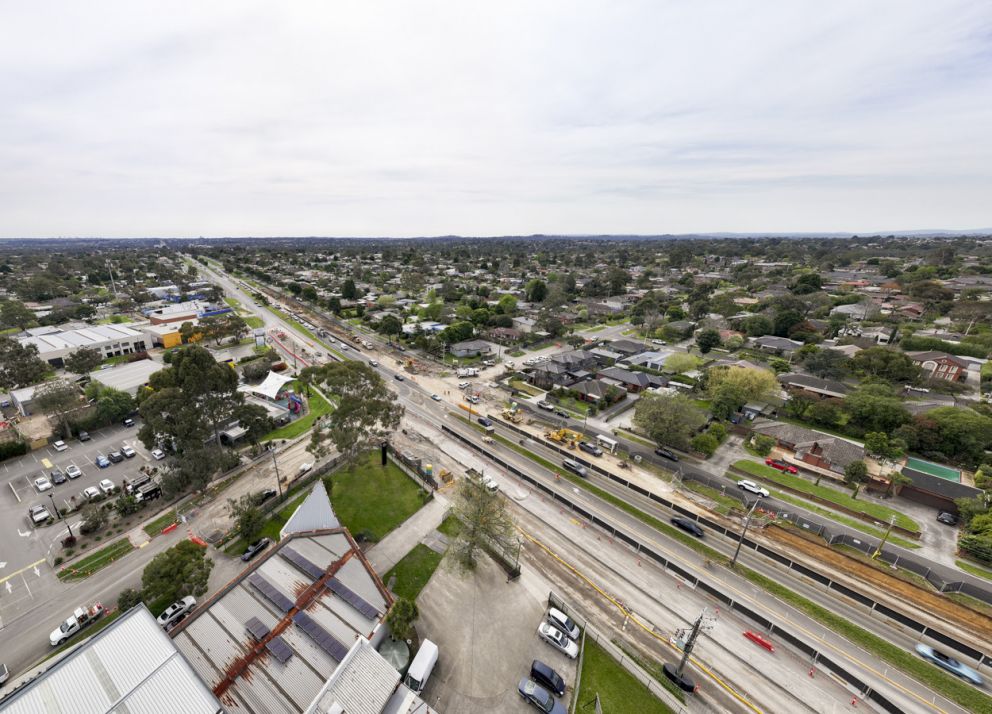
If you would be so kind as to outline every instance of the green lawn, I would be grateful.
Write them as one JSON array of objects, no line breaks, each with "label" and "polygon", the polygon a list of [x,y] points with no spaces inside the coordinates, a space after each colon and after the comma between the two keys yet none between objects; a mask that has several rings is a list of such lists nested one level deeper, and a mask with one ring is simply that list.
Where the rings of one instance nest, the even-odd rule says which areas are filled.
[{"label": "green lawn", "polygon": [[256,316],[252,315],[244,318],[245,322],[250,328],[255,329],[262,328],[264,327],[264,323],[262,319]]},{"label": "green lawn", "polygon": [[461,523],[455,515],[448,515],[442,522],[437,529],[441,533],[445,535],[450,539],[457,537],[461,529]]},{"label": "green lawn", "polygon": [[574,695],[581,709],[585,703],[593,701],[598,694],[602,710],[611,714],[647,714],[653,712],[664,714],[672,711],[651,693],[648,688],[625,669],[600,646],[592,640],[587,638],[585,643],[581,676],[580,690]]},{"label": "green lawn", "polygon": [[240,302],[237,299],[233,297],[225,296],[224,301],[227,305],[237,310],[240,306]]},{"label": "green lawn", "polygon": [[979,577],[989,580],[992,580],[992,570],[987,569],[980,566],[964,560],[956,559],[956,564],[960,569],[973,575]]},{"label": "green lawn", "polygon": [[[278,542],[280,531],[296,509],[310,493],[309,485],[303,492],[297,494],[281,508],[267,519],[258,537],[267,537]],[[238,538],[224,548],[224,552],[233,556],[241,555],[247,547],[247,543],[242,538]]]},{"label": "green lawn", "polygon": [[585,416],[588,412],[590,405],[586,402],[569,397],[558,397],[558,404],[566,410],[578,414],[580,418]]},{"label": "green lawn", "polygon": [[816,485],[800,477],[784,473],[763,464],[744,459],[733,463],[734,467],[747,473],[809,495],[814,495],[826,501],[869,516],[884,524],[891,517],[895,517],[895,524],[909,531],[920,532],[920,527],[913,519],[893,509],[881,505],[859,500],[845,493],[829,487]]},{"label": "green lawn", "polygon": [[[884,531],[873,527],[860,520],[821,507],[816,504],[780,491],[773,491],[774,498],[785,501],[809,511],[814,512],[867,534],[880,539],[884,537]],[[911,549],[917,549],[921,547],[919,543],[894,535],[890,534],[889,541],[904,548]]]},{"label": "green lawn", "polygon": [[717,503],[715,510],[723,515],[727,515],[734,508],[741,509],[741,501],[725,495],[721,490],[707,486],[698,482],[689,480],[691,481],[683,481],[686,488],[711,499]]},{"label": "green lawn", "polygon": [[301,435],[310,429],[317,420],[333,410],[333,406],[319,394],[315,390],[311,390],[309,401],[310,411],[302,417],[295,420],[284,426],[278,428],[263,437],[262,441],[285,439],[291,439]]},{"label": "green lawn", "polygon": [[545,392],[521,380],[509,380],[509,386],[532,396],[540,396],[545,394]]},{"label": "green lawn", "polygon": [[344,470],[337,471],[324,479],[334,510],[340,521],[355,536],[362,534],[368,541],[379,541],[424,505],[423,491],[390,460],[385,467],[380,465],[378,452],[374,452],[367,458]]},{"label": "green lawn", "polygon": [[154,537],[160,534],[162,530],[178,520],[176,510],[171,508],[142,528],[150,537]]},{"label": "green lawn", "polygon": [[85,558],[61,569],[57,574],[60,580],[68,581],[85,579],[101,569],[109,565],[135,549],[126,536],[92,553]]},{"label": "green lawn", "polygon": [[392,590],[399,597],[414,601],[430,579],[443,558],[442,554],[437,553],[422,543],[418,543],[412,550],[389,571],[384,575],[383,580],[387,585],[392,577],[396,578]]}]

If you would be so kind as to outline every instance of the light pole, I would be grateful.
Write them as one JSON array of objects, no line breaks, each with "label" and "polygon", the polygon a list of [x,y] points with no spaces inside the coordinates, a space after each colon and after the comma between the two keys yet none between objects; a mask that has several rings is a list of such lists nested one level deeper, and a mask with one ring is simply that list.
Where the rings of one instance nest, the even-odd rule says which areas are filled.
[{"label": "light pole", "polygon": [[59,520],[61,520],[65,522],[68,532],[70,537],[74,537],[71,529],[71,525],[68,520],[64,519],[64,518],[55,502],[54,495],[50,493],[49,496],[51,500],[57,516]]},{"label": "light pole", "polygon": [[752,504],[746,518],[742,532],[737,544],[734,556],[730,564],[731,569],[735,566],[737,560],[742,546],[743,540],[746,534],[754,512],[758,504],[760,499],[756,498]]},{"label": "light pole", "polygon": [[883,537],[872,556],[873,559],[877,559],[880,557],[883,548],[889,537],[894,524],[895,516],[891,515],[889,519],[889,524]]}]

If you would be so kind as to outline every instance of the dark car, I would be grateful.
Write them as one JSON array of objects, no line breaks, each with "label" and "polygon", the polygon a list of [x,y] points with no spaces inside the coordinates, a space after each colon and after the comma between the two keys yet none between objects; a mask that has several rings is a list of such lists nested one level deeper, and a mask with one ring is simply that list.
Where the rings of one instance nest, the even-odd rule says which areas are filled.
[{"label": "dark car", "polygon": [[128,427],[133,427],[135,424],[133,418],[129,417],[123,419],[123,426]]},{"label": "dark car", "polygon": [[661,447],[654,450],[655,454],[663,458],[676,462],[680,461],[677,455],[669,449]]},{"label": "dark car", "polygon": [[694,522],[690,520],[682,518],[672,518],[671,523],[677,527],[690,534],[700,538],[704,536],[703,530]]},{"label": "dark car", "polygon": [[567,714],[566,708],[551,695],[548,691],[532,680],[526,678],[519,681],[518,688],[518,692],[523,699],[540,711],[549,714]]},{"label": "dark car", "polygon": [[78,438],[80,442],[85,442],[91,440],[91,436],[85,431],[80,431],[78,434]]},{"label": "dark car", "polygon": [[479,417],[477,421],[481,425],[485,427],[489,427],[493,424],[491,420],[487,418],[483,417]]},{"label": "dark car", "polygon": [[277,495],[277,490],[269,488],[259,492],[256,496],[256,504],[259,505],[272,498]]},{"label": "dark car", "polygon": [[565,418],[570,418],[571,416],[568,412],[562,409],[555,409],[554,413],[558,416]]},{"label": "dark car", "polygon": [[942,511],[937,514],[936,520],[944,524],[952,526],[957,525],[958,521],[958,517],[950,512]]},{"label": "dark car", "polygon": [[251,544],[250,544],[244,553],[241,557],[242,561],[247,562],[254,558],[257,554],[266,548],[271,542],[269,538],[263,538]]},{"label": "dark car", "polygon": [[400,374],[395,374],[394,377],[395,380],[403,382],[405,378]]},{"label": "dark car", "polygon": [[124,457],[120,451],[113,451],[108,454],[108,458],[111,462],[115,463],[119,463],[123,461]]},{"label": "dark car", "polygon": [[548,665],[538,660],[533,660],[530,673],[530,677],[539,684],[558,696],[563,696],[565,692],[565,684],[562,677]]},{"label": "dark car", "polygon": [[58,485],[66,482],[66,476],[60,469],[56,468],[51,471],[50,475],[50,479],[53,484]]}]

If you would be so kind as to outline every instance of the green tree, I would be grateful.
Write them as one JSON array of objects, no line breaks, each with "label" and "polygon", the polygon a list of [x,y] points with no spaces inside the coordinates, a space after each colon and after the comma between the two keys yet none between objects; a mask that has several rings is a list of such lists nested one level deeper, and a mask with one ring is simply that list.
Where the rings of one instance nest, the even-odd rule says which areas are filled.
[{"label": "green tree", "polygon": [[353,279],[349,278],[344,281],[341,291],[341,297],[346,300],[354,300],[357,296],[357,291],[355,283]]},{"label": "green tree", "polygon": [[188,595],[201,596],[207,592],[209,575],[214,562],[206,556],[206,549],[188,540],[183,541],[156,556],[145,568],[142,575],[142,593],[147,602],[172,602]]},{"label": "green tree", "polygon": [[138,502],[134,496],[126,493],[122,493],[114,502],[114,508],[120,517],[126,517],[140,510],[142,504]]},{"label": "green tree", "polygon": [[665,359],[664,366],[666,371],[676,374],[680,374],[691,371],[697,368],[703,362],[697,357],[687,353],[679,352],[675,352]]},{"label": "green tree", "polygon": [[844,399],[844,409],[849,415],[848,423],[864,432],[873,431],[891,432],[911,420],[911,416],[899,398],[895,396],[889,387],[877,385],[865,385]]},{"label": "green tree", "polygon": [[721,340],[719,332],[715,329],[711,328],[707,328],[700,331],[696,338],[696,342],[699,349],[702,354],[706,354],[721,344]]},{"label": "green tree", "polygon": [[182,344],[188,344],[192,341],[194,337],[199,331],[196,325],[191,322],[183,322],[180,327],[179,332]]},{"label": "green tree", "polygon": [[691,442],[691,446],[694,451],[704,454],[707,458],[711,457],[718,447],[719,443],[717,439],[714,435],[707,433],[703,433],[695,436]]},{"label": "green tree", "polygon": [[137,605],[143,602],[143,596],[140,590],[133,588],[125,588],[118,596],[117,607],[120,612],[126,612]]},{"label": "green tree", "polygon": [[250,543],[254,542],[264,526],[266,517],[258,506],[256,496],[252,494],[246,494],[237,499],[228,499],[230,514],[235,524],[235,531],[245,542]]},{"label": "green tree", "polygon": [[926,417],[936,425],[942,452],[967,465],[974,467],[981,463],[987,449],[992,448],[992,419],[966,407],[940,407],[926,413]]},{"label": "green tree", "polygon": [[108,387],[102,387],[95,398],[95,404],[98,422],[104,424],[109,424],[121,421],[127,416],[132,413],[135,407],[135,400],[130,394]]},{"label": "green tree", "polygon": [[468,321],[460,321],[450,325],[443,330],[440,336],[443,341],[449,344],[452,344],[470,339],[474,333],[474,327],[472,323]]},{"label": "green tree", "polygon": [[955,499],[955,504],[958,509],[959,519],[963,528],[968,529],[972,521],[975,517],[988,512],[988,507],[983,496],[975,496],[973,497]]},{"label": "green tree", "polygon": [[241,427],[247,430],[246,436],[250,443],[255,444],[273,429],[273,421],[266,409],[260,405],[247,402],[236,409],[235,414]]},{"label": "green tree", "polygon": [[774,329],[774,324],[770,318],[764,315],[754,315],[743,320],[743,327],[749,337],[758,337],[771,334]]},{"label": "green tree", "polygon": [[390,314],[386,314],[379,322],[378,328],[379,332],[388,335],[398,335],[402,330],[402,322],[397,316]]},{"label": "green tree", "polygon": [[842,353],[831,349],[817,349],[804,359],[804,364],[807,370],[815,376],[825,379],[839,380],[844,378],[848,372],[850,359]]},{"label": "green tree", "polygon": [[64,359],[66,369],[72,373],[81,375],[90,373],[98,368],[103,363],[103,357],[99,351],[93,349],[82,347]]},{"label": "green tree", "polygon": [[81,518],[81,523],[79,527],[80,532],[84,535],[95,533],[103,528],[106,524],[108,519],[107,514],[101,503],[88,503],[80,510]]},{"label": "green tree", "polygon": [[404,598],[399,598],[393,605],[386,618],[386,622],[394,638],[402,640],[410,639],[413,633],[413,626],[419,615],[418,607],[414,601]]},{"label": "green tree", "polygon": [[816,401],[811,407],[807,415],[808,419],[812,422],[819,425],[827,427],[832,427],[837,425],[841,416],[841,410],[836,404],[829,400]]},{"label": "green tree", "polygon": [[528,282],[525,289],[526,299],[530,302],[543,302],[547,295],[548,289],[544,281],[535,278]]},{"label": "green tree", "polygon": [[659,445],[669,445],[683,450],[688,446],[691,435],[706,423],[706,415],[683,394],[661,394],[643,393],[635,404],[634,424]]},{"label": "green tree", "polygon": [[17,327],[22,330],[34,323],[36,319],[34,312],[24,306],[21,302],[14,300],[8,300],[0,303],[0,323],[4,328]]},{"label": "green tree", "polygon": [[798,278],[791,288],[792,292],[797,295],[802,295],[816,292],[822,289],[822,281],[818,273],[805,273]]},{"label": "green tree", "polygon": [[484,549],[492,549],[498,552],[508,553],[516,548],[515,526],[506,509],[505,499],[484,487],[478,480],[461,479],[455,493],[454,513],[461,522],[461,527],[448,552],[450,560],[455,567],[463,571],[474,571]]},{"label": "green tree", "polygon": [[33,404],[35,408],[50,417],[55,417],[63,434],[68,434],[70,430],[68,420],[69,413],[80,407],[81,397],[79,389],[74,385],[62,380],[55,380],[39,386],[34,392]]},{"label": "green tree", "polygon": [[918,378],[920,370],[905,353],[879,346],[859,351],[851,360],[851,367],[863,377],[873,377],[895,383],[912,383]]},{"label": "green tree", "polygon": [[50,368],[48,364],[38,357],[38,348],[32,344],[23,345],[18,341],[7,336],[0,336],[0,389],[7,390],[37,384],[42,381]]},{"label": "green tree", "polygon": [[867,480],[868,473],[866,464],[861,460],[850,462],[845,468],[844,474],[845,476],[845,482],[852,486],[862,483]]},{"label": "green tree", "polygon": [[766,370],[746,367],[731,366],[711,368],[707,374],[707,392],[712,401],[711,411],[716,418],[729,419],[747,403],[755,401],[766,401],[777,395],[781,388],[774,374]]},{"label": "green tree", "polygon": [[506,294],[500,297],[497,304],[499,311],[507,315],[513,315],[517,309],[517,299],[514,295]]},{"label": "green tree", "polygon": [[752,437],[751,445],[757,454],[764,457],[770,454],[776,443],[776,438],[762,434]]}]

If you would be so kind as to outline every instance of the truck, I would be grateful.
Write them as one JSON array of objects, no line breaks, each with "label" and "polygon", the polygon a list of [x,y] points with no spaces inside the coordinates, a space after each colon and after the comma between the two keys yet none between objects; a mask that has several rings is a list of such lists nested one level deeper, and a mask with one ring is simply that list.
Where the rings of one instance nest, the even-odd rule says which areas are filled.
[{"label": "truck", "polygon": [[425,639],[422,643],[407,672],[405,683],[407,687],[417,694],[423,691],[437,661],[439,651],[437,645],[431,641]]},{"label": "truck", "polygon": [[478,376],[479,372],[478,368],[460,368],[456,370],[456,377],[474,377]]},{"label": "truck", "polygon": [[79,607],[57,628],[50,634],[50,643],[52,647],[60,645],[103,616],[106,611],[99,601],[89,608]]}]

